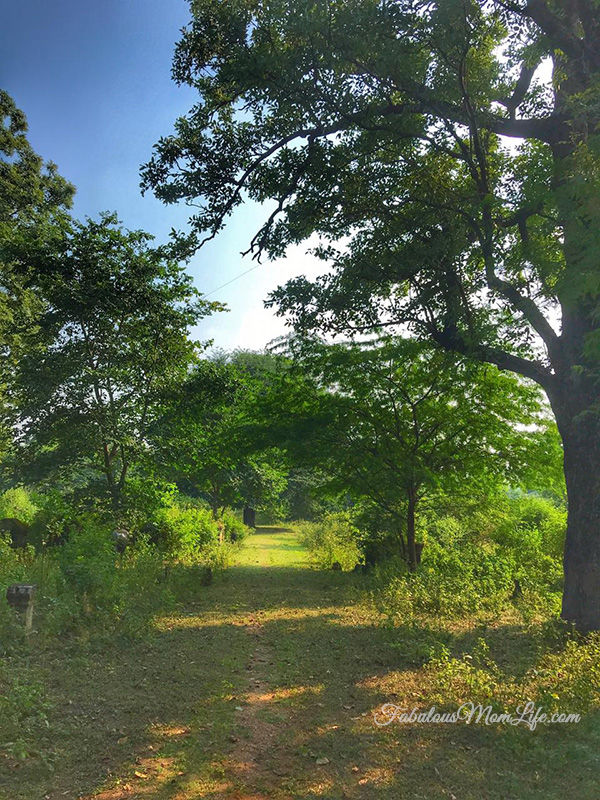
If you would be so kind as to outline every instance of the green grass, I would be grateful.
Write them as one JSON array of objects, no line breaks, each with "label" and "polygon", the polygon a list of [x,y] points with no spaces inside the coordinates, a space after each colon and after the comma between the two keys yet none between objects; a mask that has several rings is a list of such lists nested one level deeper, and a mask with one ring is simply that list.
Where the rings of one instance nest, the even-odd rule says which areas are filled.
[{"label": "green grass", "polygon": [[307,551],[300,545],[294,533],[289,528],[273,526],[261,526],[252,536],[247,547],[243,548],[237,560],[237,566],[244,567],[281,567],[299,569],[304,569],[308,567]]},{"label": "green grass", "polygon": [[[423,667],[424,653],[431,642],[444,641],[454,652],[467,651],[482,631],[467,621],[457,629],[407,626],[390,630],[380,625],[373,609],[362,601],[363,578],[352,574],[311,569],[292,529],[260,528],[249,540],[236,565],[176,612],[159,618],[153,637],[96,651],[69,640],[37,652],[33,642],[24,668],[43,681],[52,707],[35,755],[21,763],[5,757],[0,780],[0,796],[6,800],[27,800],[92,797],[104,800],[200,800],[239,800],[329,798],[460,800],[508,798],[550,800],[571,796],[587,800],[598,800],[600,726],[596,714],[578,724],[533,732],[476,726],[394,725],[381,729],[373,725],[372,714],[384,701],[427,707],[431,676]],[[500,621],[486,630],[494,656],[501,655],[508,668],[524,669],[538,658],[534,631]]]}]

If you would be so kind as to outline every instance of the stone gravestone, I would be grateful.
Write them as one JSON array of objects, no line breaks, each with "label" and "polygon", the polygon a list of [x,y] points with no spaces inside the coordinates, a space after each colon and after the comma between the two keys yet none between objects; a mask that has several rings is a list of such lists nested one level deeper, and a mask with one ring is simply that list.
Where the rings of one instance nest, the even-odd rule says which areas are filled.
[{"label": "stone gravestone", "polygon": [[128,531],[124,529],[116,529],[112,531],[111,536],[116,550],[119,554],[123,554],[130,540],[130,536]]},{"label": "stone gravestone", "polygon": [[31,630],[32,626],[34,599],[36,588],[36,584],[13,584],[8,587],[6,595],[9,605],[17,611],[21,615],[24,620],[26,631]]}]

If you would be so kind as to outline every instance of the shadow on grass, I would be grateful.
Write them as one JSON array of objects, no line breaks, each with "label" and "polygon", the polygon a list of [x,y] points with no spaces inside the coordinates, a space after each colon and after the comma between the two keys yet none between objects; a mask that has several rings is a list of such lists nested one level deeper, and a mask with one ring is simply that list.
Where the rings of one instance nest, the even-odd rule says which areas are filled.
[{"label": "shadow on grass", "polygon": [[[97,796],[103,800],[146,798],[153,800],[246,800],[303,798],[427,798],[554,800],[572,794],[584,800],[597,800],[599,715],[578,724],[535,731],[482,726],[394,724],[379,729],[371,715],[384,702],[426,706],[421,652],[414,644],[444,641],[455,653],[470,649],[481,629],[458,634],[402,625],[392,631],[373,625],[369,613],[354,603],[360,577],[291,567],[236,567],[192,601],[182,613],[162,619],[154,638],[99,652],[81,652],[71,645],[47,654],[47,680],[57,704],[50,717],[48,740],[42,744],[55,754],[46,765],[35,759],[14,769],[0,786],[11,800]],[[483,632],[493,652],[504,652],[508,661],[513,647],[526,654],[512,659],[521,671],[536,651],[527,647],[527,633],[516,626],[500,626]]]},{"label": "shadow on grass", "polygon": [[294,533],[293,529],[288,527],[268,526],[257,526],[250,535],[259,535],[263,536],[273,534],[279,535],[282,534],[289,534]]}]

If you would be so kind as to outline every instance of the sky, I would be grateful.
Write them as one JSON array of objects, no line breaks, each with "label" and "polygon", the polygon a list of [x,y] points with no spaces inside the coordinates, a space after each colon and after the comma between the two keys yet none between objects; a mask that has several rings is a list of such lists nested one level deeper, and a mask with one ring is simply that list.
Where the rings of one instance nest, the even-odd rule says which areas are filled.
[{"label": "sky", "polygon": [[[196,94],[188,87],[178,87],[170,78],[173,47],[190,16],[188,4],[182,0],[29,0],[5,5],[0,33],[0,83],[28,117],[30,143],[41,156],[58,164],[60,173],[78,187],[73,210],[77,218],[96,217],[103,211],[116,211],[126,228],[147,230],[160,242],[167,241],[170,229],[184,227],[188,216],[186,206],[165,206],[149,194],[142,197],[139,187],[139,166],[150,158],[154,142],[172,131],[174,121],[194,104]],[[326,266],[306,253],[305,245],[292,249],[284,260],[266,262],[217,292],[213,291],[255,265],[249,258],[240,256],[266,213],[258,205],[245,205],[235,213],[225,230],[191,260],[188,269],[200,291],[228,305],[229,311],[204,320],[193,334],[202,339],[213,339],[215,346],[228,350],[236,348],[261,349],[267,342],[286,331],[283,321],[262,305],[270,290],[301,273],[314,278]]]}]

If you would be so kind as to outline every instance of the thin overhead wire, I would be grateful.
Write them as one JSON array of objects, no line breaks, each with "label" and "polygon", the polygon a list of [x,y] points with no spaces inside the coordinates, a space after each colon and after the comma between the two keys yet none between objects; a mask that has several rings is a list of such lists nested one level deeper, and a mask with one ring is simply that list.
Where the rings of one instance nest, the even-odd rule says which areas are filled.
[{"label": "thin overhead wire", "polygon": [[256,269],[262,265],[261,263],[257,263],[252,267],[241,273],[230,280],[219,286],[208,293],[203,295],[204,298],[207,298],[224,288],[228,286],[249,273]]}]

